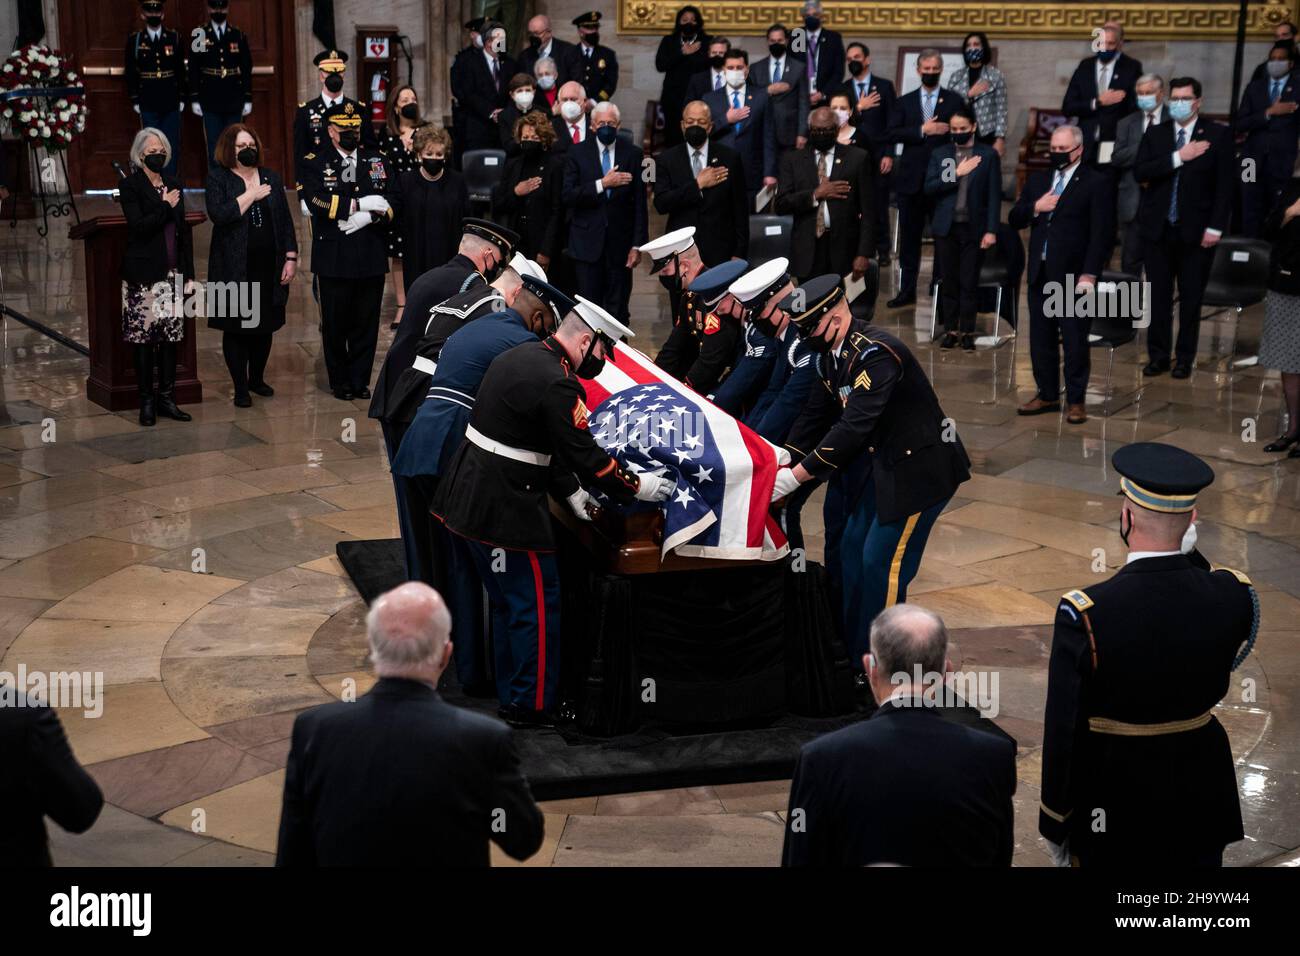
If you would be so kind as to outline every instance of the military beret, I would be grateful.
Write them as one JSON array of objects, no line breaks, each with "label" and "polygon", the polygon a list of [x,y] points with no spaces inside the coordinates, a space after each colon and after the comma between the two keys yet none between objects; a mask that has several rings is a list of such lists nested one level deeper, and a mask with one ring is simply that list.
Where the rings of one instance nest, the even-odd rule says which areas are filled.
[{"label": "military beret", "polygon": [[821,320],[844,299],[845,291],[841,277],[836,274],[828,274],[811,279],[788,295],[779,303],[779,307],[790,315],[798,333],[806,337],[813,334]]},{"label": "military beret", "polygon": [[1197,493],[1214,481],[1214,470],[1199,457],[1175,446],[1152,442],[1141,442],[1127,445],[1117,450],[1112,457],[1112,465],[1120,477],[1120,493],[1136,504],[1146,509],[1164,513],[1186,513],[1194,510]]},{"label": "military beret", "polygon": [[474,218],[464,218],[462,225],[462,234],[473,235],[491,242],[499,248],[504,258],[509,259],[520,239],[516,232],[489,220]]},{"label": "military beret", "polygon": [[729,260],[702,272],[691,281],[689,289],[695,299],[705,306],[714,306],[727,294],[731,285],[750,268],[746,260]]}]

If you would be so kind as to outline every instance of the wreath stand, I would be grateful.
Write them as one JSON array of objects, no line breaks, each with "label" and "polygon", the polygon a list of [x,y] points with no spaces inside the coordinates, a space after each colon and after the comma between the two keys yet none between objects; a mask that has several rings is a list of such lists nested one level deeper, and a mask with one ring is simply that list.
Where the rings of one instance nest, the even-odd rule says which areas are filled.
[{"label": "wreath stand", "polygon": [[[66,149],[52,151],[43,146],[29,144],[29,151],[32,161],[33,176],[36,182],[36,190],[34,198],[41,209],[42,223],[37,230],[41,238],[47,238],[51,218],[73,217],[78,225],[81,221],[69,179]],[[68,187],[67,193],[60,192],[48,193],[46,189],[46,169],[57,161],[62,172],[63,181]],[[17,207],[16,202],[10,221],[10,227],[15,229],[17,221]]]}]

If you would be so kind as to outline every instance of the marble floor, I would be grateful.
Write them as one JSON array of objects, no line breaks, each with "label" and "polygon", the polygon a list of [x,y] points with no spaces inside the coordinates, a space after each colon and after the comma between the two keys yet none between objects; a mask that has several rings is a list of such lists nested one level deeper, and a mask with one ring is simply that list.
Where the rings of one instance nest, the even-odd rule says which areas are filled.
[{"label": "marble floor", "polygon": [[[140,429],[132,412],[110,413],[85,399],[86,359],[7,318],[0,330],[0,669],[101,671],[106,683],[103,716],[62,715],[76,754],[100,783],[109,804],[91,832],[73,838],[51,827],[57,863],[93,865],[265,865],[272,862],[289,732],[296,712],[340,695],[346,682],[367,688],[362,603],[332,554],[338,540],[395,536],[397,527],[382,441],[362,402],[342,404],[326,392],[309,277],[295,282],[288,325],[276,335],[268,377],[277,394],[245,410],[233,407],[217,334],[200,328],[198,350],[205,396],[192,421]],[[928,344],[929,299],[913,310],[885,311],[893,279],[885,279],[879,320],[914,345],[974,459],[974,473],[937,525],[910,596],[944,616],[956,640],[952,657],[958,668],[995,668],[1001,676],[999,724],[1020,743],[1015,863],[1030,866],[1049,863],[1036,831],[1043,703],[1054,606],[1062,590],[1094,582],[1123,562],[1109,455],[1126,441],[1159,439],[1208,457],[1218,478],[1202,499],[1201,547],[1215,562],[1247,570],[1259,589],[1264,621],[1256,649],[1219,711],[1237,757],[1247,838],[1228,850],[1232,864],[1295,863],[1300,832],[1300,462],[1281,462],[1259,450],[1278,430],[1277,375],[1208,358],[1228,347],[1229,322],[1204,325],[1201,366],[1183,383],[1163,377],[1147,384],[1138,402],[1102,418],[1107,355],[1097,352],[1089,423],[1070,427],[1057,417],[1018,418],[1014,406],[1030,379],[1025,345],[944,354]],[[775,864],[780,859],[787,780],[558,801],[545,805],[548,838],[527,865]],[[87,342],[82,252],[57,226],[48,242],[22,223],[0,231],[5,304]],[[662,290],[642,269],[632,298],[637,344],[652,354],[667,332]],[[1135,391],[1143,358],[1133,344],[1114,355],[1115,394]],[[1255,307],[1241,319],[1238,353],[1255,349],[1262,310]],[[197,236],[201,275],[210,233],[204,226]],[[104,201],[86,201],[82,216],[108,211]]]}]

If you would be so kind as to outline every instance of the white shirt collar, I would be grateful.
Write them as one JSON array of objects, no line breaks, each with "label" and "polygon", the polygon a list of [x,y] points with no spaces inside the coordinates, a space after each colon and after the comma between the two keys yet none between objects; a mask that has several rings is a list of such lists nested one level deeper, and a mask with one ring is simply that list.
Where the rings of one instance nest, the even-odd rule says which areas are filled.
[{"label": "white shirt collar", "polygon": [[321,95],[324,104],[327,109],[339,104],[343,99],[343,94],[341,93],[333,97],[328,93],[323,91]]},{"label": "white shirt collar", "polygon": [[1142,560],[1148,558],[1178,555],[1183,553],[1179,550],[1166,551],[1152,552],[1148,551],[1142,552],[1130,552],[1127,557],[1126,564],[1130,564],[1138,560]]},{"label": "white shirt collar", "polygon": [[545,45],[538,48],[538,58],[550,57],[554,40],[548,41]]},{"label": "white shirt collar", "polygon": [[488,65],[489,71],[491,70],[494,59],[490,51],[485,48],[482,52],[485,59]]},{"label": "white shirt collar", "polygon": [[149,28],[147,30],[149,38],[154,41],[157,41],[161,36],[161,28],[155,31],[155,29]]},{"label": "white shirt collar", "polygon": [[1199,113],[1185,122],[1179,122],[1175,121],[1175,126],[1179,129],[1186,131],[1190,137],[1199,118]]},{"label": "white shirt collar", "polygon": [[747,84],[735,89],[724,83],[724,89],[727,95],[729,102],[734,94],[738,94],[743,104],[746,94]]},{"label": "white shirt collar", "polygon": [[341,149],[338,145],[334,147],[343,161],[352,161],[356,159],[357,155],[357,150],[353,150],[350,154]]}]

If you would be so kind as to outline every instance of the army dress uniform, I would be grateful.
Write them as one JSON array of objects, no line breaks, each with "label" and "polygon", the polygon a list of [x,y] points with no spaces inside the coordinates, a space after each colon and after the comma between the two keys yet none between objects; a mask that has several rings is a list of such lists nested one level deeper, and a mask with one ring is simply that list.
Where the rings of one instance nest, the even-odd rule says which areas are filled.
[{"label": "army dress uniform", "polygon": [[[1229,691],[1232,670],[1250,650],[1258,624],[1258,601],[1245,574],[1227,568],[1210,570],[1197,554],[1130,553],[1127,564],[1109,580],[1064,594],[1055,617],[1045,715],[1039,833],[1084,866],[1151,865],[1218,866],[1225,845],[1244,836],[1230,739],[1212,711]],[[1190,513],[1198,491],[1214,479],[1209,466],[1181,448],[1141,442],[1117,450],[1112,461],[1121,478],[1121,492],[1135,506],[1166,513]]]},{"label": "army dress uniform", "polygon": [[203,121],[210,167],[215,167],[215,148],[221,133],[229,126],[240,121],[252,108],[252,57],[247,35],[227,22],[217,23],[210,21],[203,27],[201,50],[190,50],[188,64],[188,86],[192,105],[197,106]]},{"label": "army dress uniform", "polygon": [[[300,194],[311,214],[312,248],[311,267],[319,288],[322,323],[322,346],[331,389],[339,399],[370,398],[369,383],[376,349],[380,308],[388,266],[384,224],[391,222],[392,213],[384,197],[390,183],[384,159],[376,150],[358,146],[349,156],[331,144],[320,153],[310,153],[304,159]],[[328,121],[355,133],[361,119],[350,104],[331,110]]]},{"label": "army dress uniform", "polygon": [[[609,47],[599,44],[597,31],[595,44],[580,42],[565,50],[565,71],[568,76],[582,84],[587,94],[588,99],[600,102],[611,100],[616,92],[619,78],[619,65],[615,52]],[[574,18],[572,24],[580,29],[598,29],[601,18],[600,11],[591,11]]]},{"label": "army dress uniform", "polygon": [[[150,26],[127,36],[124,59],[127,89],[132,103],[140,115],[142,127],[152,127],[163,131],[171,146],[171,158],[165,170],[168,175],[176,175],[181,149],[181,115],[186,99],[184,47],[177,31],[164,28],[160,23],[157,29]],[[157,0],[140,4],[147,17],[162,14],[163,4]]]},{"label": "army dress uniform", "polygon": [[[331,108],[351,102],[356,113],[362,117],[361,140],[363,145],[375,147],[377,143],[366,105],[343,94],[341,83],[338,92],[334,93],[324,90],[314,99],[299,103],[295,112],[293,132],[295,181],[301,181],[301,162],[308,153],[320,153],[330,140],[326,124],[326,115]],[[320,71],[341,76],[346,72],[347,54],[341,51],[329,50],[318,54],[313,61]]]},{"label": "army dress uniform", "polygon": [[[920,364],[900,339],[861,320],[852,320],[840,349],[820,354],[822,377],[785,443],[813,479],[828,481],[825,509],[827,571],[842,593],[844,639],[858,662],[867,653],[870,624],[882,609],[905,601],[907,586],[918,570],[930,530],[959,485],[970,478],[968,457]],[[809,340],[822,318],[844,302],[844,288],[839,275],[817,277],[783,300],[780,307],[790,313],[799,333]]]}]

